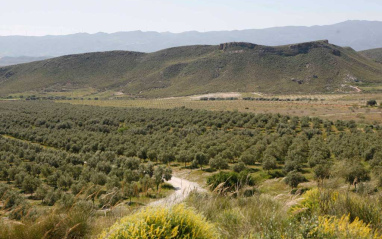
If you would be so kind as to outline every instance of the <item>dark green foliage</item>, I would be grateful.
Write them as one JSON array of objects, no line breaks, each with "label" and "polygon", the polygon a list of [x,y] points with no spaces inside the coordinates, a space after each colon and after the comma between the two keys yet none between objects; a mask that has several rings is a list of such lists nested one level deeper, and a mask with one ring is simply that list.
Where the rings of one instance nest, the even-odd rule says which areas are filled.
[{"label": "dark green foliage", "polygon": [[155,168],[153,175],[154,181],[156,185],[158,191],[159,188],[159,185],[165,180],[167,181],[171,179],[172,177],[172,169],[169,167],[168,167],[159,166]]},{"label": "dark green foliage", "polygon": [[177,157],[177,161],[180,162],[184,162],[184,166],[186,167],[187,163],[191,162],[193,159],[193,155],[186,151],[182,151],[184,150],[180,151]]},{"label": "dark green foliage", "polygon": [[284,171],[287,173],[293,171],[301,171],[303,165],[301,165],[303,164],[297,161],[298,160],[293,161],[291,160],[287,160],[285,163],[284,167]]},{"label": "dark green foliage", "polygon": [[368,100],[367,102],[367,106],[376,106],[377,104],[376,100]]},{"label": "dark green foliage", "polygon": [[38,188],[41,183],[41,181],[39,179],[29,175],[25,176],[22,183],[22,191],[23,189],[25,193],[33,193]]},{"label": "dark green foliage", "polygon": [[[309,157],[308,161],[310,166],[313,167],[318,164],[327,163],[325,162],[329,161],[330,155],[331,153],[327,145],[321,137],[314,137],[309,143],[309,147],[310,151],[309,152]],[[338,144],[337,146],[333,145],[333,149],[338,149]]]},{"label": "dark green foliage", "polygon": [[209,164],[211,168],[216,169],[227,169],[229,168],[228,164],[228,160],[226,159],[224,159],[220,156],[210,159]]},{"label": "dark green foliage", "polygon": [[373,167],[382,166],[382,152],[380,148],[378,152],[374,152],[372,156],[372,160],[370,160],[370,165]]},{"label": "dark green foliage", "polygon": [[124,183],[122,189],[125,197],[129,198],[131,204],[131,198],[135,196],[138,196],[139,192],[139,186],[137,182],[133,182],[129,183]]},{"label": "dark green foliage", "polygon": [[196,153],[194,159],[195,164],[200,166],[201,169],[204,167],[202,166],[208,164],[208,160],[207,156],[203,153]]},{"label": "dark green foliage", "polygon": [[64,190],[68,190],[71,186],[73,183],[73,177],[68,175],[62,175],[58,178],[57,185],[58,187]]},{"label": "dark green foliage", "polygon": [[285,178],[285,183],[289,185],[290,187],[295,188],[297,187],[299,183],[307,181],[307,179],[300,173],[296,171],[290,171]]},{"label": "dark green foliage", "polygon": [[233,171],[237,172],[238,173],[239,173],[245,170],[246,168],[244,163],[242,162],[240,162],[236,164],[233,166]]},{"label": "dark green foliage", "polygon": [[254,155],[249,152],[245,152],[241,155],[240,160],[247,165],[254,165],[256,161],[256,159],[255,155]]},{"label": "dark green foliage", "polygon": [[21,204],[25,202],[25,201],[24,197],[10,187],[10,186],[6,184],[0,183],[0,200],[4,202],[4,205],[2,206],[4,209],[8,209],[14,207],[16,207]]},{"label": "dark green foliage", "polygon": [[341,172],[346,181],[351,184],[355,184],[355,185],[363,181],[367,181],[370,180],[370,175],[368,170],[359,161],[355,160],[348,160],[351,162],[346,162],[346,166],[344,165],[346,167],[341,168]]},{"label": "dark green foliage", "polygon": [[315,178],[318,180],[324,180],[325,178],[329,178],[331,171],[330,164],[317,164],[313,169]]},{"label": "dark green foliage", "polygon": [[264,158],[262,165],[264,170],[268,171],[274,169],[278,168],[277,167],[277,162],[275,158],[271,156],[268,156]]},{"label": "dark green foliage", "polygon": [[101,172],[97,172],[97,173],[92,174],[90,179],[92,183],[100,185],[105,185],[107,181],[107,175]]},{"label": "dark green foliage", "polygon": [[[48,193],[50,189],[49,186],[43,184],[41,185],[36,189],[35,194],[35,199],[42,200],[45,198]],[[76,194],[76,191],[72,192],[75,194]]]},{"label": "dark green foliage", "polygon": [[59,190],[50,189],[46,194],[43,200],[43,202],[45,205],[52,206],[61,198],[62,192]]}]

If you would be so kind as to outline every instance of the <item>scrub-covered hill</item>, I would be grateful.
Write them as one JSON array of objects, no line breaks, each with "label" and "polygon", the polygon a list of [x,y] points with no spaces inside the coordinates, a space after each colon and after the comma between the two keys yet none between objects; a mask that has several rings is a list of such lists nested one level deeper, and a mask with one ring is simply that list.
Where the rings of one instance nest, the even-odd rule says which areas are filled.
[{"label": "scrub-covered hill", "polygon": [[344,48],[329,44],[326,40],[274,47],[264,46],[255,44],[234,42],[211,46],[207,45],[201,45],[171,48],[152,53],[146,53],[119,51],[90,53],[65,56],[42,61],[0,68],[0,95],[30,91],[54,91],[79,89],[91,87],[99,91],[112,90],[135,96],[155,97],[179,96],[215,92],[229,92],[233,91],[244,92],[256,91],[270,93],[325,93],[347,91],[353,91],[351,86],[372,83],[382,83],[382,65],[367,58],[350,48]]}]

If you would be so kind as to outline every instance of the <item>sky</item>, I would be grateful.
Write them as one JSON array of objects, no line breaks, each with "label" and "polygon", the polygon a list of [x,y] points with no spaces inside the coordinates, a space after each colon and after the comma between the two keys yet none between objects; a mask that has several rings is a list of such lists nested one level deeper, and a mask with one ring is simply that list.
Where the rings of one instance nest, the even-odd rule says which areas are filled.
[{"label": "sky", "polygon": [[382,21],[382,0],[323,0],[317,1],[305,0],[162,0],[0,0],[0,36],[11,35],[26,35],[31,36],[54,35],[62,35],[82,32],[93,33],[102,32],[111,33],[121,31],[132,31],[136,30],[166,32],[203,31],[258,29],[280,26],[300,26],[327,25],[342,22],[348,20],[365,20]]}]

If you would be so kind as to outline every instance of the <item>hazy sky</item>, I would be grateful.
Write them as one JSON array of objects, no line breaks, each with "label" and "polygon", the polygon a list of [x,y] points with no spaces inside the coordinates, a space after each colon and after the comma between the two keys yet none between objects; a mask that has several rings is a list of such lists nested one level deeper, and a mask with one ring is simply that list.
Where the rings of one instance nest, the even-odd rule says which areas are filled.
[{"label": "hazy sky", "polygon": [[377,20],[382,21],[382,0],[322,0],[318,1],[304,0],[161,0],[0,0],[0,35],[51,35],[85,32],[91,33],[100,32],[109,32],[140,30],[144,31],[179,32],[194,30],[200,31],[249,29],[293,25],[304,26],[332,24],[347,20]]}]

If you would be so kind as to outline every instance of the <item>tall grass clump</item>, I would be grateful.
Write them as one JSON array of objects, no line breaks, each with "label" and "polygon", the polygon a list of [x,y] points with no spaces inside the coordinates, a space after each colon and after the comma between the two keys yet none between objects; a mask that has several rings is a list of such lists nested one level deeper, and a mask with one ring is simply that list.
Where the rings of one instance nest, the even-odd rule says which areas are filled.
[{"label": "tall grass clump", "polygon": [[252,186],[256,183],[248,171],[245,170],[239,173],[235,172],[220,172],[211,176],[207,178],[207,183],[210,187],[211,190],[218,191],[222,193],[225,192],[229,192],[236,191],[243,187],[247,185]]},{"label": "tall grass clump", "polygon": [[251,197],[230,197],[219,194],[206,194],[192,193],[186,201],[186,203],[205,215],[207,219],[217,225],[221,237],[230,239],[237,238],[366,238],[381,238],[381,203],[378,195],[360,195],[351,192],[347,193],[343,193],[339,191],[322,189],[314,189],[306,192],[302,199],[296,200],[297,204],[291,207],[278,199],[265,194],[255,195]]},{"label": "tall grass clump", "polygon": [[92,204],[86,201],[80,201],[67,208],[53,208],[45,212],[29,211],[19,222],[2,220],[0,223],[0,239],[26,239],[24,238],[32,239],[49,238],[56,239],[67,238],[83,238],[89,234],[91,219],[94,212]]},{"label": "tall grass clump", "polygon": [[186,201],[186,204],[192,206],[205,215],[207,219],[217,225],[222,238],[228,238],[232,239],[243,238],[294,238],[299,232],[298,225],[290,224],[290,222],[287,211],[282,204],[272,197],[267,195],[258,195],[250,197],[229,197],[218,194],[211,195],[207,194],[192,193]]},{"label": "tall grass clump", "polygon": [[212,224],[208,222],[202,215],[196,213],[193,209],[185,207],[182,203],[171,208],[158,207],[158,208],[148,207],[130,216],[125,217],[115,224],[109,229],[102,233],[99,238],[121,238],[119,239],[128,238],[143,238],[172,239],[181,238],[210,239],[218,237],[216,230]]},{"label": "tall grass clump", "polygon": [[290,212],[293,218],[300,220],[303,218],[319,218],[320,224],[324,221],[327,223],[340,223],[345,224],[345,222],[349,224],[349,226],[354,225],[359,225],[363,223],[374,232],[382,232],[382,203],[379,195],[361,195],[350,192],[342,192],[325,189],[316,189],[318,188],[307,191],[302,200],[296,205],[291,208]]}]

